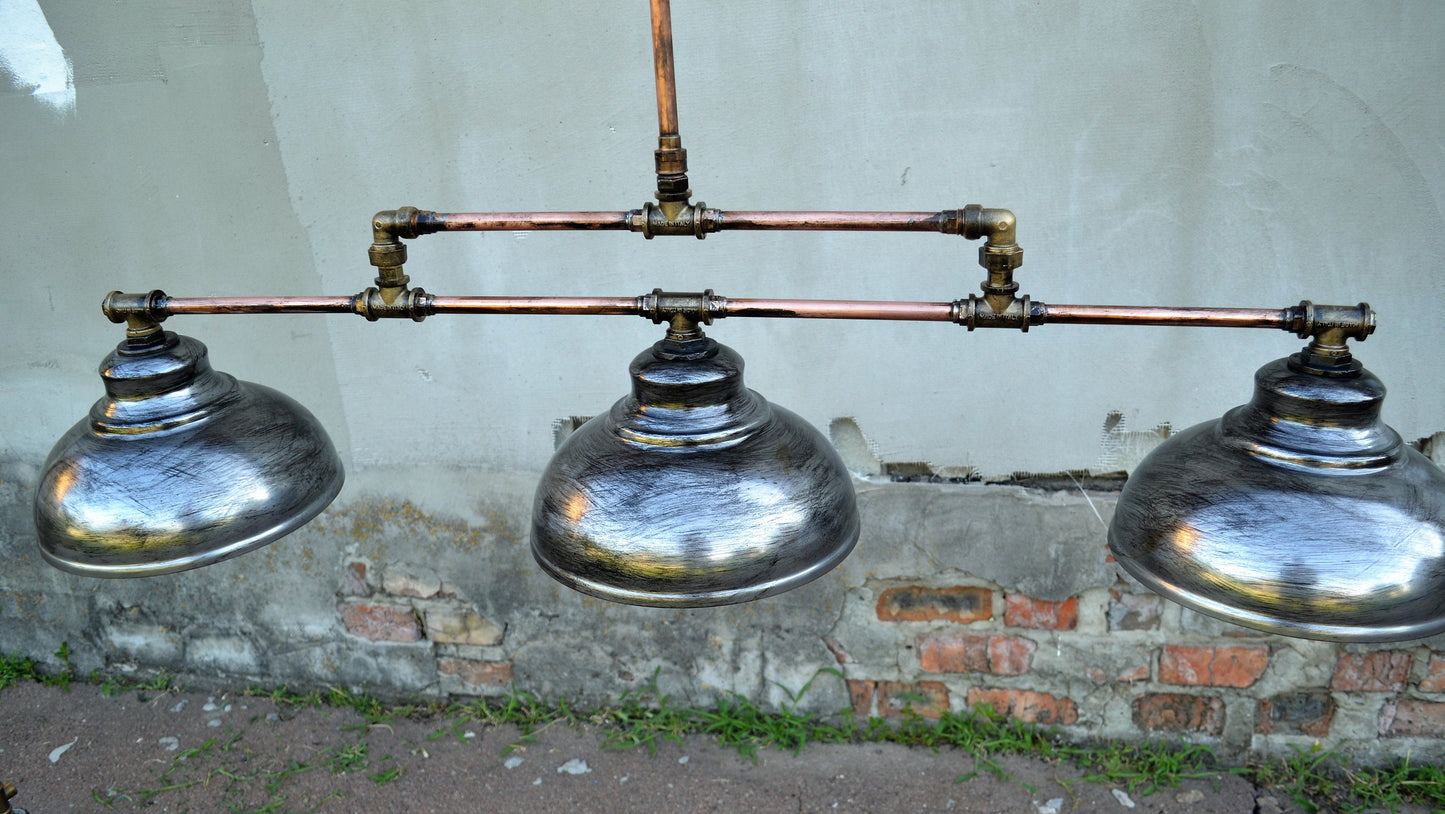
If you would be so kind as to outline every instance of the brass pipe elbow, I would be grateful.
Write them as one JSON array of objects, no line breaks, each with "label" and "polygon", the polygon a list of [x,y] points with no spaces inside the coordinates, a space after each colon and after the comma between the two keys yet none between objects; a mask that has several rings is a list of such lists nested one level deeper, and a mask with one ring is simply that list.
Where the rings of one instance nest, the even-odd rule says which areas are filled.
[{"label": "brass pipe elbow", "polygon": [[127,323],[127,341],[133,345],[145,343],[162,333],[160,324],[168,315],[164,306],[168,296],[158,289],[145,293],[125,293],[112,290],[102,301],[102,313],[113,323]]},{"label": "brass pipe elbow", "polygon": [[976,204],[971,204],[961,210],[958,218],[960,235],[967,239],[985,238],[986,244],[1001,247],[1016,246],[1016,217],[1010,210],[999,208],[985,208]]},{"label": "brass pipe elbow", "polygon": [[376,213],[372,220],[374,243],[384,243],[402,238],[413,239],[428,231],[418,227],[417,219],[422,212],[415,207],[404,206],[394,210],[383,210]]}]

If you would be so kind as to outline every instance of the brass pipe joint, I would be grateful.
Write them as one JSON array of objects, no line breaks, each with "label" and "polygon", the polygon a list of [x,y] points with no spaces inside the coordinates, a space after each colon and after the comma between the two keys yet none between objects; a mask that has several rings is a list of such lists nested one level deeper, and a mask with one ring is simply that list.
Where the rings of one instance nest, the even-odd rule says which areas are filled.
[{"label": "brass pipe joint", "polygon": [[[943,218],[944,231],[954,231],[966,239],[985,239],[984,245],[979,248],[979,263],[988,274],[981,286],[990,311],[997,316],[1013,312],[1019,286],[1013,279],[1013,272],[1022,265],[1023,251],[1016,241],[1017,224],[1015,215],[1009,210],[970,204],[950,217]],[[1023,329],[1027,330],[1027,320]]]},{"label": "brass pipe joint", "polygon": [[662,200],[657,204],[648,201],[641,209],[631,210],[628,214],[628,230],[634,232],[640,232],[649,240],[658,235],[692,235],[701,241],[707,233],[719,231],[721,211],[708,208],[702,201],[693,204],[685,200],[679,201]]},{"label": "brass pipe joint", "polygon": [[957,300],[952,303],[951,321],[972,331],[978,328],[1015,328],[1027,333],[1031,325],[1043,323],[1045,311],[1041,306],[1035,306],[1028,295],[1018,298],[1010,295],[1000,308],[996,306],[989,294],[984,296],[972,295],[966,300]]},{"label": "brass pipe joint", "polygon": [[383,290],[373,287],[369,287],[352,298],[352,311],[372,322],[385,318],[408,318],[416,322],[420,322],[433,313],[433,297],[420,287],[403,289],[395,292],[388,298]]},{"label": "brass pipe joint", "polygon": [[679,318],[709,326],[716,319],[726,316],[726,297],[717,296],[710,288],[701,293],[685,293],[665,292],[660,288],[656,288],[651,293],[637,298],[638,314],[658,325],[663,322],[674,323]]},{"label": "brass pipe joint", "polygon": [[657,184],[656,196],[661,203],[686,203],[690,198],[692,193],[687,175],[687,150],[681,146],[680,136],[673,134],[664,134],[659,137],[659,148],[654,152]]},{"label": "brass pipe joint", "polygon": [[1016,246],[1016,217],[1010,210],[998,208],[985,208],[976,204],[970,204],[955,214],[956,222],[952,230],[969,240],[984,238],[986,243],[1001,247]]},{"label": "brass pipe joint", "polygon": [[373,241],[368,251],[369,263],[378,269],[378,274],[374,281],[381,297],[387,305],[391,305],[408,290],[409,276],[405,274],[404,267],[407,257],[407,249],[402,239],[412,239],[424,234],[436,231],[436,227],[419,223],[420,216],[426,214],[414,207],[406,206],[393,210],[384,210],[375,214],[372,221]]},{"label": "brass pipe joint", "polygon": [[1316,305],[1307,300],[1288,310],[1288,329],[1310,342],[1298,357],[1305,370],[1323,375],[1356,375],[1362,367],[1353,359],[1346,344],[1347,340],[1363,341],[1376,330],[1376,313],[1366,302],[1352,306]]},{"label": "brass pipe joint", "polygon": [[102,302],[102,312],[112,323],[127,323],[127,340],[132,345],[145,344],[163,333],[159,323],[166,319],[165,303],[168,297],[162,290],[153,290],[146,293],[125,293],[118,291],[111,291]]}]

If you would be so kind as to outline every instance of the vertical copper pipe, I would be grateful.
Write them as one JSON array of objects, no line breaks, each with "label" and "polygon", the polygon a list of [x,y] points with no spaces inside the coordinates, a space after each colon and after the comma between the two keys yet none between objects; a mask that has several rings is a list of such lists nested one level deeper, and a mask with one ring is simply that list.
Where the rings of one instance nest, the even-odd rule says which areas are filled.
[{"label": "vertical copper pipe", "polygon": [[[673,51],[670,0],[651,0],[651,16],[657,95],[657,102],[660,139],[679,139]],[[676,147],[680,145],[661,143],[662,148]]]}]

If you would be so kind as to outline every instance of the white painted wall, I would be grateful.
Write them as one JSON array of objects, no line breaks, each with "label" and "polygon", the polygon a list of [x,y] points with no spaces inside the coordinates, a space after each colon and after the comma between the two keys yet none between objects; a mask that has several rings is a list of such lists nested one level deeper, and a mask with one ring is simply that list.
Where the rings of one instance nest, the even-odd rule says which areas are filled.
[{"label": "white painted wall", "polygon": [[[1024,291],[1045,302],[1281,307],[1299,301],[1373,304],[1381,329],[1357,354],[1391,387],[1386,417],[1409,439],[1445,429],[1444,282],[1445,6],[1437,2],[1287,3],[678,2],[674,10],[680,117],[696,197],[722,209],[948,209],[972,203],[1011,208],[1020,218]],[[0,86],[0,211],[9,227],[0,260],[8,301],[0,329],[0,452],[35,464],[101,392],[94,366],[123,334],[97,313],[106,291],[162,288],[174,295],[351,294],[371,284],[369,215],[404,204],[445,211],[637,208],[649,197],[656,124],[646,3],[330,2],[149,0],[127,4],[40,3],[55,39],[73,65],[74,108],[59,110],[4,74]],[[1105,414],[1120,410],[1134,429],[1207,420],[1249,397],[1252,370],[1302,344],[1280,332],[1045,326],[1023,335],[937,325],[728,320],[710,332],[748,358],[750,385],[819,425],[852,415],[887,459],[975,465],[990,473],[1096,466]],[[661,333],[637,318],[435,317],[422,324],[298,317],[177,317],[166,326],[206,341],[217,367],[289,391],[322,417],[351,465],[539,471],[551,452],[553,419],[598,413],[626,391],[626,363]],[[657,287],[753,297],[953,300],[977,289],[976,244],[945,236],[721,233],[702,242],[613,233],[439,235],[412,242],[409,274],[431,293],[635,296]]]}]

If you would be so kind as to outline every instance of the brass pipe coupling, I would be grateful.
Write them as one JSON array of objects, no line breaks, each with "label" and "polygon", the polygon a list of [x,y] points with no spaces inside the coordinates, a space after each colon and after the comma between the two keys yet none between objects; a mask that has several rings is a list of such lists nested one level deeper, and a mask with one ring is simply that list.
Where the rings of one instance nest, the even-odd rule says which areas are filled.
[{"label": "brass pipe coupling", "polygon": [[1018,297],[1009,296],[1003,309],[995,309],[989,294],[982,296],[974,294],[965,299],[956,300],[951,303],[950,320],[972,331],[978,328],[1015,328],[1027,333],[1031,326],[1045,322],[1046,310],[1043,304],[1033,304],[1029,295]]},{"label": "brass pipe coupling", "polygon": [[657,236],[693,235],[700,240],[705,238],[706,234],[719,231],[721,212],[717,209],[707,208],[703,201],[693,204],[686,200],[663,200],[655,204],[649,201],[641,208],[628,211],[628,231],[642,233],[645,238],[650,240]]},{"label": "brass pipe coupling", "polygon": [[384,318],[408,318],[416,322],[421,322],[428,316],[433,314],[434,297],[419,287],[407,288],[394,292],[389,301],[384,290],[373,287],[369,287],[360,293],[352,297],[351,304],[354,313],[374,322]]},{"label": "brass pipe coupling", "polygon": [[164,307],[169,297],[159,289],[144,293],[124,293],[120,291],[111,291],[102,301],[102,313],[114,324],[126,323],[127,344],[133,348],[148,345],[163,334],[160,324],[168,315]]},{"label": "brass pipe coupling", "polygon": [[1362,368],[1359,362],[1353,359],[1346,344],[1347,340],[1365,341],[1377,328],[1376,314],[1366,302],[1352,306],[1316,305],[1306,300],[1287,310],[1287,329],[1303,339],[1309,339],[1310,343],[1299,355],[1302,367],[1305,371],[1328,376],[1344,376],[1357,375]]},{"label": "brass pipe coupling", "polygon": [[656,324],[667,322],[674,325],[679,317],[694,324],[711,325],[714,320],[726,316],[727,299],[714,294],[712,288],[700,293],[687,293],[665,292],[660,288],[656,288],[650,293],[636,298],[636,306],[638,314]]}]

